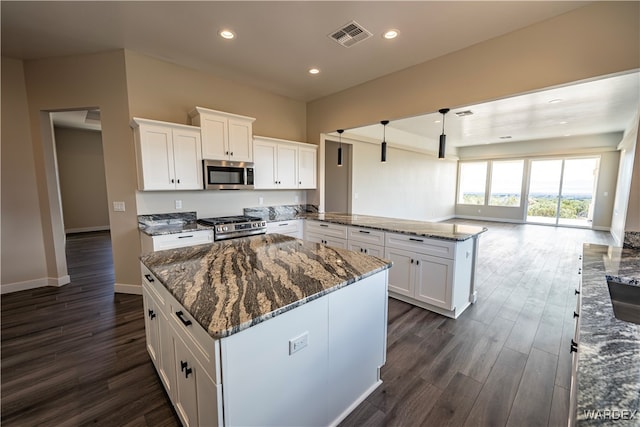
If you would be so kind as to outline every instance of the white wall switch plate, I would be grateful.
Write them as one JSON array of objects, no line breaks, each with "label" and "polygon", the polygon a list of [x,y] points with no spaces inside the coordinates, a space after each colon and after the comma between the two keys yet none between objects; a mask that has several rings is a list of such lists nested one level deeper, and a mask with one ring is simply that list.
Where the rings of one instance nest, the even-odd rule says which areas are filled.
[{"label": "white wall switch plate", "polygon": [[182,200],[175,200],[175,209],[182,209]]},{"label": "white wall switch plate", "polygon": [[264,201],[263,197],[259,197],[259,205],[263,205]]},{"label": "white wall switch plate", "polygon": [[299,351],[304,348],[308,346],[308,330],[302,334],[296,337],[289,340],[289,356]]},{"label": "white wall switch plate", "polygon": [[123,201],[114,201],[113,204],[113,210],[117,212],[124,212],[125,210],[125,202]]}]

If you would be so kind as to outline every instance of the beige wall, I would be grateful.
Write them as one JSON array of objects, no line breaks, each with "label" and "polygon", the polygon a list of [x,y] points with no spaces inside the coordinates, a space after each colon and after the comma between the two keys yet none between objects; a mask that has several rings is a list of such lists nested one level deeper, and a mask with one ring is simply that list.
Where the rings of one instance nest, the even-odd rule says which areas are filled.
[{"label": "beige wall", "polygon": [[619,245],[622,245],[626,225],[629,219],[629,231],[634,231],[631,224],[640,214],[640,209],[632,207],[640,202],[638,193],[640,189],[636,189],[636,195],[632,191],[632,179],[640,179],[640,174],[637,170],[634,177],[634,162],[636,167],[640,162],[633,160],[639,158],[636,152],[640,145],[636,141],[640,137],[639,128],[639,114],[636,114],[636,118],[630,128],[625,133],[619,146],[620,152],[620,157],[613,211],[611,229],[612,234]]},{"label": "beige wall", "polygon": [[126,83],[123,51],[113,51],[99,54],[28,61],[24,63],[30,115],[31,129],[43,223],[43,243],[46,250],[49,271],[59,269],[61,240],[64,254],[64,237],[61,220],[57,218],[60,207],[52,188],[56,187],[52,145],[43,129],[40,112],[65,109],[100,108],[101,112],[103,148],[109,207],[113,201],[124,201],[127,207],[125,212],[109,212],[110,219],[116,285],[139,284],[140,276],[137,260],[140,250],[136,226],[135,197],[136,178],[133,143],[129,120]]},{"label": "beige wall", "polygon": [[434,112],[443,107],[454,108],[577,81],[629,70],[640,67],[640,2],[599,2],[557,17],[383,77],[309,103],[307,113],[307,133],[309,142],[317,143],[321,132],[330,132],[339,128],[351,128],[375,123],[382,119],[394,119]]},{"label": "beige wall", "polygon": [[107,200],[106,182],[101,132],[88,130],[59,127],[55,127],[55,142],[65,233],[101,230],[109,229],[109,212]]},{"label": "beige wall", "polygon": [[239,84],[196,70],[190,69],[159,60],[130,51],[125,51],[130,116],[187,124],[190,124],[188,113],[196,106],[208,108],[256,118],[253,127],[253,134],[296,141],[306,141],[306,108],[305,103]]},{"label": "beige wall", "polygon": [[640,132],[637,125],[635,128],[636,134],[635,153],[634,158],[632,180],[630,190],[630,194],[626,218],[625,231],[633,231],[640,232]]},{"label": "beige wall", "polygon": [[26,90],[22,62],[2,57],[1,62],[1,104],[1,196],[1,292],[23,289],[47,285],[48,272],[42,238],[43,233],[40,215],[40,207],[36,183],[36,176],[31,139]]},{"label": "beige wall", "polygon": [[342,144],[343,162],[342,166],[337,166],[338,158],[338,151],[339,143],[329,140],[325,140],[325,163],[324,167],[325,177],[325,195],[324,212],[351,212],[351,194],[352,148],[351,144]]}]

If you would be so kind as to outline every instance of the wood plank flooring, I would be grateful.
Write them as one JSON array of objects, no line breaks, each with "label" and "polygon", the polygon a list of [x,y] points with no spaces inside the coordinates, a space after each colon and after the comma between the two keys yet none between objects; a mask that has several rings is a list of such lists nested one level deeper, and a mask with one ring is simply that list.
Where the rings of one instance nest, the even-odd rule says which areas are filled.
[{"label": "wood plank flooring", "polygon": [[[383,384],[344,421],[341,426],[463,426],[493,426],[564,425],[567,420],[571,362],[568,351],[573,325],[574,291],[582,242],[613,243],[609,233],[589,230],[455,220],[490,228],[481,238],[477,281],[478,301],[455,321],[390,298],[387,362],[382,371]],[[174,426],[180,425],[146,352],[141,296],[113,294],[113,272],[108,231],[68,236],[67,253],[71,283],[61,288],[43,288],[1,296],[1,423],[5,426],[45,425]]]}]

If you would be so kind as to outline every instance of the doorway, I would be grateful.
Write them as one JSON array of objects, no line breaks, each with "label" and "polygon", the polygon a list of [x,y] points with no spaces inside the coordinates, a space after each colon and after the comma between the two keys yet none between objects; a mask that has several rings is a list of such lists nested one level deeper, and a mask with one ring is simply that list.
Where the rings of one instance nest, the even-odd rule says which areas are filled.
[{"label": "doorway", "polygon": [[532,160],[530,169],[527,214],[526,221],[530,223],[591,228],[593,217],[593,208],[595,200],[595,191],[599,166],[599,158],[595,157],[583,158]]}]

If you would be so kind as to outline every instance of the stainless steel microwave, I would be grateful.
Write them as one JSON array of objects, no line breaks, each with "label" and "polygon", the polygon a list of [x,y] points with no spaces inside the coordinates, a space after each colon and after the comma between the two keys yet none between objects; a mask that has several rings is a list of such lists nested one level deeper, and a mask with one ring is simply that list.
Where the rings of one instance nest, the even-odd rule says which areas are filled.
[{"label": "stainless steel microwave", "polygon": [[204,184],[204,189],[231,190],[250,190],[254,188],[254,164],[249,162],[239,162],[219,160],[203,160]]}]

